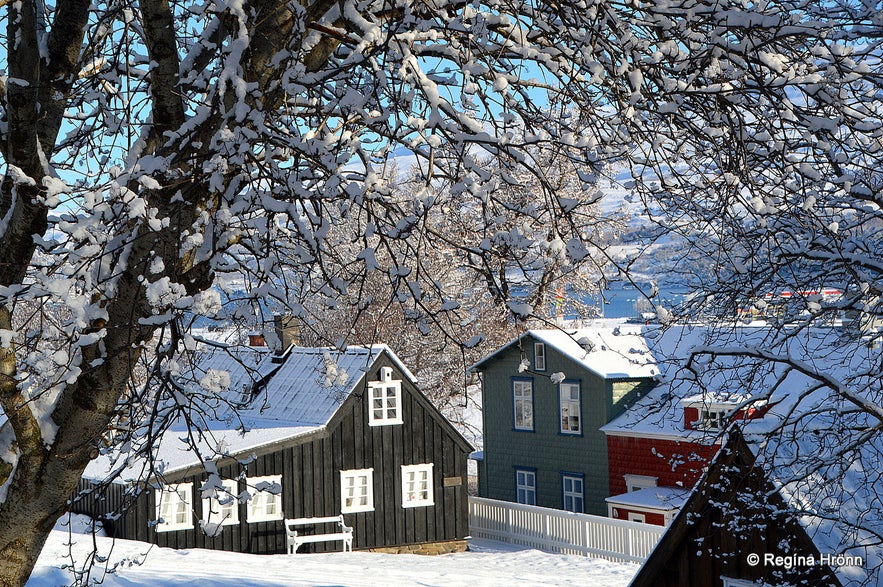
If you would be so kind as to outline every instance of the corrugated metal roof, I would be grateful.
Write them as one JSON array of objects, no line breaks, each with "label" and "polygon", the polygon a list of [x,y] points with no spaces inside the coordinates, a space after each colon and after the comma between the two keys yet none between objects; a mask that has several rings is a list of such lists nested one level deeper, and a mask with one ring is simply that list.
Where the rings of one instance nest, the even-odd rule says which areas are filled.
[{"label": "corrugated metal roof", "polygon": [[[384,351],[406,378],[414,382],[415,378],[386,345],[373,345],[369,347],[353,346],[341,351],[333,348],[291,347],[282,356],[274,355],[265,347],[214,347],[204,353],[192,371],[181,377],[181,384],[212,392],[199,382],[211,370],[229,374],[229,387],[220,393],[231,405],[217,406],[211,417],[206,414],[191,414],[190,418],[198,422],[197,429],[190,430],[184,420],[173,423],[153,454],[159,468],[167,473],[199,464],[202,460],[237,454],[322,430],[343,403],[360,383],[366,373]],[[84,477],[102,479],[117,465],[118,454],[113,453],[101,457],[89,465]],[[139,458],[131,461],[126,467],[128,472],[119,480],[132,480],[143,474],[144,461]],[[254,390],[254,395],[247,405],[236,408],[244,390]],[[190,443],[195,442],[199,455]]]},{"label": "corrugated metal roof", "polygon": [[293,347],[284,357],[284,361],[272,375],[264,388],[259,390],[249,406],[239,412],[243,419],[272,420],[289,423],[296,422],[301,425],[324,426],[361,380],[367,370],[383,349],[360,347],[350,347],[343,351],[324,348]]}]

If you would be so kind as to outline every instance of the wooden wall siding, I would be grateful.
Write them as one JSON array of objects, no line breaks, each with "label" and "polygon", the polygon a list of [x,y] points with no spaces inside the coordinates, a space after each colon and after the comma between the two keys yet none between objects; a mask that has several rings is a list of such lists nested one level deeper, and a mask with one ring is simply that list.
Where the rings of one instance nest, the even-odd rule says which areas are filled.
[{"label": "wooden wall siding", "polygon": [[[252,461],[248,455],[239,455],[248,464],[224,463],[217,469],[223,478],[251,477],[282,475],[284,517],[292,518],[327,516],[340,514],[340,470],[374,468],[375,511],[344,515],[346,523],[354,528],[354,548],[386,547],[461,539],[468,535],[467,471],[466,459],[472,449],[417,390],[403,380],[402,408],[404,417],[403,425],[369,427],[364,384],[345,402],[329,424],[328,433],[294,441],[269,451],[259,452]],[[193,482],[194,529],[157,533],[150,523],[155,519],[155,497],[153,488],[147,489],[118,527],[117,536],[140,540],[174,548],[204,548],[262,554],[286,553],[286,540],[282,521],[247,523],[247,503],[239,506],[239,525],[224,526],[217,537],[207,537],[197,525],[202,513],[202,502],[199,490],[206,477],[199,466],[196,470],[167,477],[168,483]],[[435,506],[402,509],[401,465],[427,463],[434,463],[433,476]],[[341,550],[340,542],[305,544],[299,552],[331,552]],[[380,360],[373,367],[366,380],[374,380],[380,366],[393,366],[397,377],[404,379],[392,362]],[[461,484],[455,487],[444,487],[444,477],[461,477]],[[104,506],[92,504],[92,510],[98,512]],[[314,529],[324,533],[331,527]]]},{"label": "wooden wall siding", "polygon": [[[87,479],[81,479],[78,484],[76,492],[72,499],[70,511],[76,514],[84,514],[101,521],[104,528],[108,535],[124,535],[126,531],[126,517],[125,512],[135,505],[136,497],[132,487],[124,484],[114,483],[105,486],[97,484]],[[107,515],[111,512],[120,514]]]},{"label": "wooden wall siding", "polygon": [[609,495],[619,495],[627,491],[624,475],[629,474],[657,477],[659,486],[692,488],[700,478],[704,470],[719,449],[718,445],[703,445],[691,442],[609,435],[607,439],[608,456],[610,477],[609,484]]},{"label": "wooden wall siding", "polygon": [[[842,586],[827,566],[795,567],[791,569],[762,565],[750,566],[745,558],[750,553],[787,556],[797,554],[819,558],[819,552],[802,528],[788,512],[788,507],[766,479],[763,471],[754,467],[754,458],[740,439],[735,441],[734,450],[724,448],[703,482],[693,494],[631,583],[629,587],[721,587],[721,576],[776,585]],[[746,499],[751,503],[762,503],[766,497],[768,505],[761,507],[745,505]]]},{"label": "wooden wall siding", "polygon": [[[536,467],[537,505],[562,509],[561,471],[584,474],[585,513],[607,516],[607,508],[604,499],[609,496],[608,467],[606,437],[599,429],[610,420],[611,384],[546,345],[546,370],[538,373],[518,371],[522,351],[516,346],[505,351],[484,366],[482,376],[483,388],[484,464],[483,497],[515,502],[515,467]],[[583,436],[560,435],[558,386],[551,383],[549,375],[562,371],[569,380],[580,380]],[[534,408],[534,432],[513,431],[512,376],[533,378]],[[524,351],[533,366],[533,340],[528,337],[523,344]]]}]

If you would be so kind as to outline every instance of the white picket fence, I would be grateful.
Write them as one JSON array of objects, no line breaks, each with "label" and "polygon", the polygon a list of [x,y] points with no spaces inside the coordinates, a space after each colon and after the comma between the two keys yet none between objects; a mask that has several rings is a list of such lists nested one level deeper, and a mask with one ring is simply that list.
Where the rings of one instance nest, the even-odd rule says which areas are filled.
[{"label": "white picket fence", "polygon": [[644,562],[665,531],[664,527],[603,517],[475,497],[469,497],[469,523],[472,536],[517,544],[548,551],[566,554],[577,554],[621,562]]}]

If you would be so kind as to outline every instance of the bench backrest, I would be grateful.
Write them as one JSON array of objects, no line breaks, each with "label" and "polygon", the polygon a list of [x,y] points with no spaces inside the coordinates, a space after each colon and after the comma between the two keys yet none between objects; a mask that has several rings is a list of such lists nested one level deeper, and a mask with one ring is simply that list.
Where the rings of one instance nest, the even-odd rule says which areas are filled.
[{"label": "bench backrest", "polygon": [[344,523],[342,514],[337,516],[290,519],[285,519],[285,526],[298,526],[319,524],[337,522]]}]

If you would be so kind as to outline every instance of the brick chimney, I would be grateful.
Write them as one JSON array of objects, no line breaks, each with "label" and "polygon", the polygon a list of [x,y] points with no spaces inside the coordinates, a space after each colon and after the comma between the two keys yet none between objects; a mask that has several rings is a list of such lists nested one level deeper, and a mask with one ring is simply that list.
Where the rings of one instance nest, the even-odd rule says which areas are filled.
[{"label": "brick chimney", "polygon": [[251,333],[248,335],[249,341],[249,346],[254,347],[262,347],[266,346],[266,342],[264,336],[259,333]]}]

